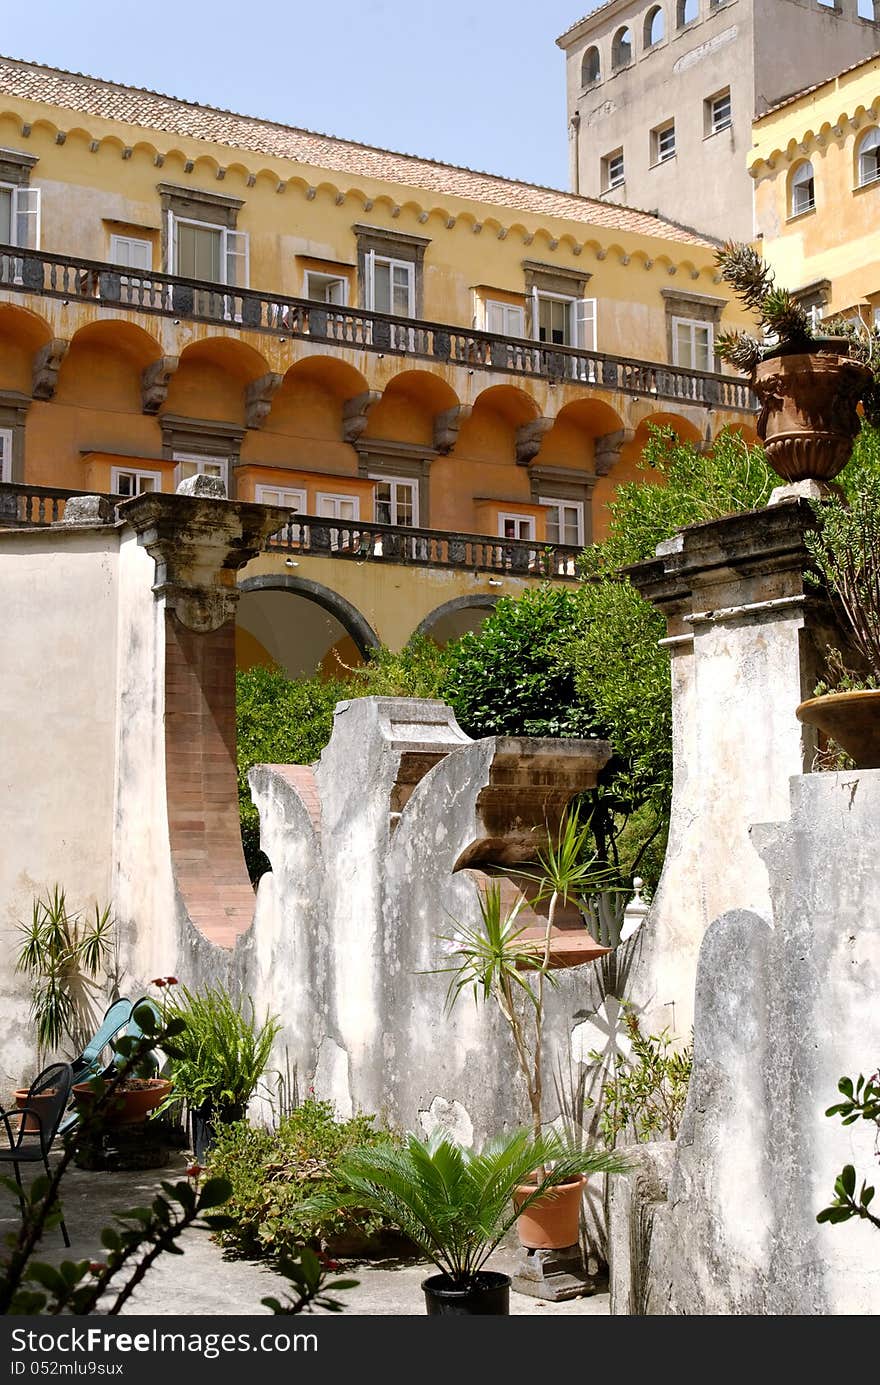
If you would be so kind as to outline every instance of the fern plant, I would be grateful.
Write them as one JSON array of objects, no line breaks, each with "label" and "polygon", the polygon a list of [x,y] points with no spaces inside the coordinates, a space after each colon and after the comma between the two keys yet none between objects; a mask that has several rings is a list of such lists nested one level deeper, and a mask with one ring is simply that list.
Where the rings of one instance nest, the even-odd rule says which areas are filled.
[{"label": "fern plant", "polygon": [[267,1066],[272,1046],[281,1026],[275,1018],[267,1015],[261,1025],[257,1021],[252,1001],[235,1003],[226,989],[218,988],[195,993],[183,986],[176,998],[163,1002],[164,1022],[180,1021],[184,1025],[176,1041],[171,1070],[173,1092],[166,1105],[185,1099],[191,1110],[209,1103],[214,1110],[245,1107]]}]

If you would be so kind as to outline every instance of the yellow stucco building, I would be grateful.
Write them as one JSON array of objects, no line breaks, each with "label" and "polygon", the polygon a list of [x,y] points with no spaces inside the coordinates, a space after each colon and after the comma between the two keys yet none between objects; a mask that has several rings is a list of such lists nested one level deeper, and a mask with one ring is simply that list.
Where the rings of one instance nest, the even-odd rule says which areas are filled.
[{"label": "yellow stucco building", "polygon": [[[498,595],[543,577],[570,579],[578,547],[604,532],[607,500],[616,485],[633,476],[650,421],[669,422],[684,436],[706,442],[727,424],[753,432],[752,396],[739,377],[717,373],[714,334],[743,320],[716,274],[711,241],[646,213],[4,58],[0,62],[0,512],[10,524],[58,516],[66,493],[168,490],[197,471],[222,477],[232,495],[286,505],[303,516],[244,576],[250,601],[242,601],[242,659],[273,657],[292,670],[336,645],[353,658],[378,639],[398,646],[418,627],[445,638],[481,618]],[[312,603],[295,652],[269,607],[293,591]]]},{"label": "yellow stucco building", "polygon": [[839,313],[860,317],[866,325],[880,325],[880,55],[876,55],[825,82],[791,97],[755,122],[749,166],[755,185],[756,225],[763,239],[763,255],[776,272],[778,283],[794,291],[823,318]]}]

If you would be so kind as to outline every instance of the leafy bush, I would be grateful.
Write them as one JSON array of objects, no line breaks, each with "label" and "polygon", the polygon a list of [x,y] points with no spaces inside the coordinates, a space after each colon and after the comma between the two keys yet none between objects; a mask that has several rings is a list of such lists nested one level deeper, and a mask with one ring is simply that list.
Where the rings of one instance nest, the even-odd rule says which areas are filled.
[{"label": "leafy bush", "polygon": [[192,1110],[209,1101],[214,1108],[243,1106],[250,1099],[267,1065],[272,1045],[280,1027],[274,1018],[267,1016],[261,1025],[257,1023],[252,1002],[248,1001],[249,1015],[241,1003],[235,1004],[226,990],[218,988],[195,994],[181,986],[181,999],[166,1001],[162,1017],[166,1023],[181,1022],[183,1027],[170,1052],[172,1056],[173,1101],[185,1100]]},{"label": "leafy bush", "polygon": [[[816,1222],[838,1224],[856,1217],[864,1220],[880,1230],[880,1219],[869,1210],[876,1190],[863,1179],[856,1197],[856,1173],[854,1165],[846,1165],[836,1179],[834,1187],[834,1201],[817,1215]],[[855,1082],[849,1077],[840,1078],[838,1089],[844,1100],[825,1110],[827,1117],[839,1116],[843,1125],[848,1126],[861,1119],[876,1125],[880,1140],[880,1071],[866,1078],[861,1074]]]},{"label": "leafy bush", "polygon": [[525,592],[519,599],[502,598],[479,632],[466,633],[448,649],[450,668],[444,691],[464,730],[475,738],[493,735],[522,735],[560,737],[597,736],[603,731],[591,704],[576,691],[574,672],[559,657],[577,614],[577,594],[564,588],[545,585]]},{"label": "leafy bush", "polygon": [[[211,1154],[211,1175],[227,1179],[233,1191],[224,1211],[230,1222],[217,1235],[220,1244],[240,1255],[276,1257],[291,1254],[303,1240],[325,1242],[334,1238],[368,1239],[388,1225],[379,1214],[356,1208],[338,1208],[335,1195],[347,1191],[335,1176],[341,1158],[355,1148],[388,1144],[394,1139],[389,1131],[375,1128],[373,1116],[359,1114],[347,1120],[337,1120],[332,1103],[309,1098],[274,1129],[252,1127],[244,1121],[221,1129]],[[330,1193],[330,1206],[320,1211],[301,1209],[301,1205],[319,1191]]]},{"label": "leafy bush", "polygon": [[[676,1138],[686,1099],[693,1058],[692,1046],[682,1051],[675,1048],[673,1039],[665,1029],[658,1035],[643,1036],[637,1017],[630,1009],[625,1012],[625,1022],[632,1045],[631,1059],[618,1062],[616,1069],[603,1081],[599,1129],[610,1147],[630,1139],[642,1142],[660,1138],[672,1140]],[[595,1053],[589,1056],[601,1062],[601,1054]]]}]

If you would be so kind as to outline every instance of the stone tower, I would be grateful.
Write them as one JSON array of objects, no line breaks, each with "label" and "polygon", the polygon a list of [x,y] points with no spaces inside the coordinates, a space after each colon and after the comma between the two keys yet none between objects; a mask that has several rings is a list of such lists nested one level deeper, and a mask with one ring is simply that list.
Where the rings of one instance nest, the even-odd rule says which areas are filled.
[{"label": "stone tower", "polygon": [[556,39],[566,55],[571,185],[578,193],[657,213],[717,238],[751,239],[754,233],[751,181],[746,167],[753,119],[787,96],[824,80],[880,49],[880,0],[608,0]]}]

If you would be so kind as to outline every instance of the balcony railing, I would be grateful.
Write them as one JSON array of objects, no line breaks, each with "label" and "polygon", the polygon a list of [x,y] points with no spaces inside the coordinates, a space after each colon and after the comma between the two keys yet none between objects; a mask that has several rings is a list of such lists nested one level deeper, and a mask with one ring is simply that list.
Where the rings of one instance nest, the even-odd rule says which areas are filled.
[{"label": "balcony railing", "polygon": [[[574,579],[577,575],[577,561],[582,550],[574,546],[357,521],[341,521],[292,513],[288,523],[266,540],[265,551],[283,553],[288,556],[319,557],[352,561],[450,569],[538,579]],[[0,529],[45,527],[62,519],[67,498],[84,492],[15,483],[0,483]],[[123,498],[109,495],[105,497],[114,507]]]},{"label": "balcony railing", "polygon": [[558,382],[567,382],[646,397],[741,411],[757,411],[757,403],[747,382],[735,376],[699,371],[489,333],[311,301],[164,274],[124,271],[115,265],[0,245],[0,289],[98,304],[108,308],[187,319],[331,345]]}]

